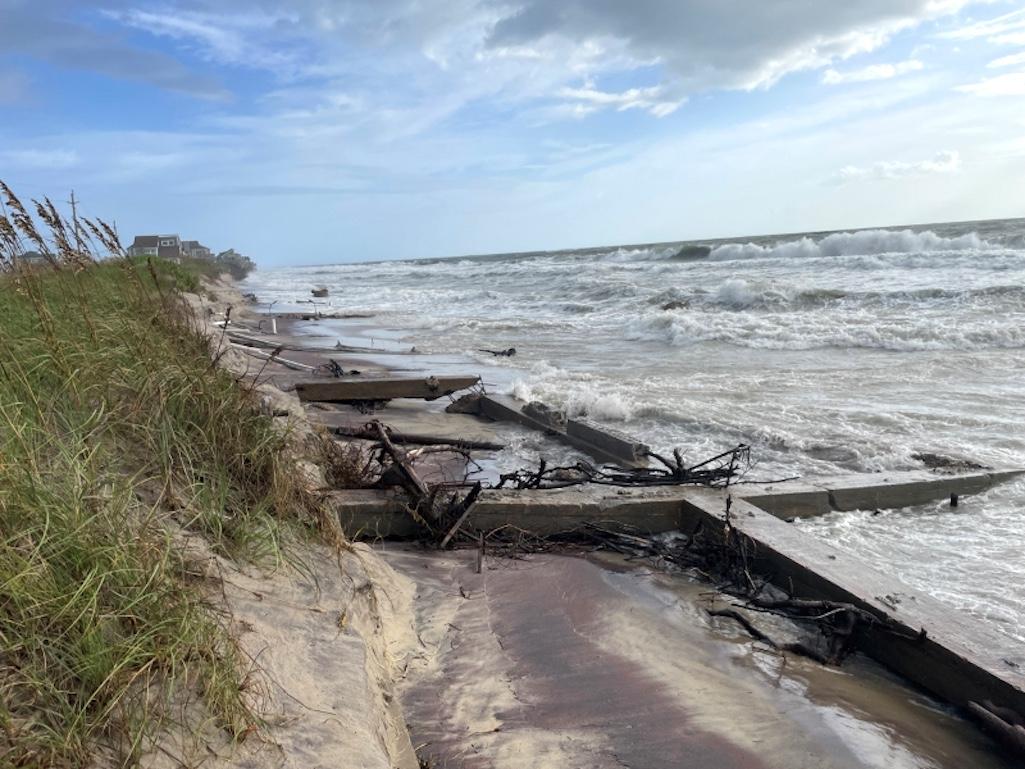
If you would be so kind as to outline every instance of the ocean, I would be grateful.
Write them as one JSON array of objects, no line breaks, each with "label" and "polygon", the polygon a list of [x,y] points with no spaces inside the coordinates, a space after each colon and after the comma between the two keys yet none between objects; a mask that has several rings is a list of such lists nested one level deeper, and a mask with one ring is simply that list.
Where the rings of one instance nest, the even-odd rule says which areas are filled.
[{"label": "ocean", "polygon": [[[277,309],[303,306],[315,285],[331,289],[320,310],[373,314],[373,345],[409,348],[480,371],[492,387],[589,416],[644,439],[658,451],[679,447],[695,462],[741,442],[752,445],[753,479],[922,469],[915,455],[926,451],[999,468],[1025,467],[1025,219],[844,231],[456,258],[258,270],[245,286]],[[838,513],[796,524],[1019,640],[1025,642],[1025,479],[950,506],[946,502],[912,509]],[[511,469],[536,460],[537,448],[523,441],[505,459]],[[479,350],[517,349],[514,358],[499,358]]]}]

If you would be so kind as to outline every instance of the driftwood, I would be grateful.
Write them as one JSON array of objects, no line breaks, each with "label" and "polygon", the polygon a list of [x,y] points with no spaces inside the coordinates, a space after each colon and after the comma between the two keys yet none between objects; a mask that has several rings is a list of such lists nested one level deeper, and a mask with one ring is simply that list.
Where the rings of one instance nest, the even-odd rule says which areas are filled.
[{"label": "driftwood", "polygon": [[598,468],[582,460],[571,466],[548,467],[543,458],[536,471],[521,470],[501,475],[496,489],[508,485],[516,489],[556,489],[585,484],[631,487],[649,487],[690,484],[712,486],[727,486],[734,482],[750,466],[750,447],[743,443],[734,448],[691,466],[685,465],[680,450],[675,450],[673,462],[653,452],[647,454],[664,466],[660,468],[622,468],[610,465]]},{"label": "driftwood", "polygon": [[[367,433],[376,434],[379,450],[377,462],[383,468],[375,485],[382,488],[398,486],[409,496],[409,510],[414,519],[423,526],[426,534],[433,539],[436,535],[435,526],[442,526],[455,519],[455,525],[444,529],[449,532],[445,539],[446,544],[458,531],[460,526],[472,509],[482,489],[482,483],[475,483],[469,492],[461,500],[458,493],[447,494],[452,484],[439,483],[431,486],[425,483],[414,468],[414,461],[428,454],[454,452],[461,454],[469,461],[470,457],[465,449],[449,445],[433,445],[411,450],[398,449],[392,440],[389,428],[375,419],[363,428]],[[465,481],[454,485],[458,487],[466,486]]]},{"label": "driftwood", "polygon": [[337,360],[331,358],[325,363],[321,364],[316,369],[318,373],[322,372],[333,377],[338,378],[345,376],[359,376],[363,372],[354,369],[346,370],[339,364]]},{"label": "driftwood", "polygon": [[474,508],[477,499],[482,489],[482,484],[477,482],[465,499],[454,506],[450,513],[458,517],[455,522],[440,543],[440,548],[444,549],[456,534]]},{"label": "driftwood", "polygon": [[265,361],[273,361],[293,370],[307,372],[314,372],[316,367],[283,358],[276,354],[273,350],[282,350],[284,346],[278,346],[274,348],[271,353],[265,353],[249,346],[231,342],[231,347],[238,349],[244,353]]},{"label": "driftwood", "polygon": [[488,353],[493,355],[497,357],[511,357],[516,355],[516,349],[511,347],[504,350],[500,350],[480,349],[477,351]]},{"label": "driftwood", "polygon": [[[429,490],[412,466],[394,445],[389,437],[387,430],[382,423],[376,421],[371,423],[378,436],[378,440],[382,450],[391,458],[392,464],[382,473],[379,484],[384,486],[393,485],[399,485],[408,493],[417,507],[429,497]],[[394,479],[396,484],[390,483]]]},{"label": "driftwood", "polygon": [[[505,448],[504,444],[486,441],[455,439],[425,434],[403,433],[396,431],[392,428],[385,426],[388,435],[392,442],[398,444],[423,445],[427,446],[442,445],[467,450],[499,451]],[[379,435],[376,429],[371,429],[367,426],[357,427],[347,427],[342,426],[334,428],[334,434],[344,437],[355,438],[367,440],[379,440]]]}]

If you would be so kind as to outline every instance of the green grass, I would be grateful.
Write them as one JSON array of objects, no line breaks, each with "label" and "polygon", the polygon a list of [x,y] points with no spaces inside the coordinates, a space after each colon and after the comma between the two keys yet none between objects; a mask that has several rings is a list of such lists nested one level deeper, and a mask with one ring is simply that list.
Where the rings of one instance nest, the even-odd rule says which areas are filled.
[{"label": "green grass", "polygon": [[214,551],[229,558],[278,563],[290,530],[317,525],[318,507],[298,481],[283,438],[253,407],[247,389],[211,363],[207,339],[195,329],[176,289],[196,284],[186,270],[119,259],[86,268],[0,273],[0,576],[0,766],[85,765],[97,742],[114,748],[129,766],[187,697],[194,697],[218,726],[237,739],[255,728],[239,653],[183,561],[168,522],[203,535]]}]

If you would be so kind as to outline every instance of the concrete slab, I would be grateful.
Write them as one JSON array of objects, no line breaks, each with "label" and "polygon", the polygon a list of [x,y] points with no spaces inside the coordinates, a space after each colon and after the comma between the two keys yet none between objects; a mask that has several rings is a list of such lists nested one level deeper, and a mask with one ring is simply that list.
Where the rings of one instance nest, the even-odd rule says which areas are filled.
[{"label": "concrete slab", "polygon": [[649,464],[646,456],[648,448],[645,444],[623,433],[584,419],[568,419],[560,412],[552,410],[535,403],[526,403],[511,396],[490,394],[479,397],[478,410],[481,415],[497,421],[510,421],[544,433],[572,446],[600,461],[630,467],[645,467]]},{"label": "concrete slab", "polygon": [[[904,635],[874,630],[862,638],[862,647],[872,656],[940,698],[957,705],[988,699],[1025,715],[1025,654],[1012,640],[868,565],[743,500],[734,500],[732,525],[750,541],[756,569],[781,587],[801,597],[851,603],[896,624]],[[687,493],[680,521],[685,528],[699,522],[716,524],[710,531],[722,530],[724,522],[725,494],[713,490],[692,489]],[[926,634],[924,640],[916,638],[923,629]]]},{"label": "concrete slab", "polygon": [[[798,597],[852,603],[893,624],[900,634],[875,629],[864,634],[861,645],[870,655],[941,699],[963,707],[969,701],[987,700],[1025,715],[1025,654],[1010,639],[797,528],[752,503],[752,499],[772,500],[770,489],[755,489],[745,500],[735,486],[732,522],[737,531],[748,539],[756,570]],[[544,491],[485,490],[466,523],[486,531],[507,524],[546,535],[575,528],[585,522],[618,521],[652,533],[693,528],[701,523],[711,532],[724,530],[725,491],[691,487],[634,490],[587,487]],[[950,490],[981,490],[1018,472],[940,476],[890,473],[882,483],[858,482],[852,479],[831,479],[802,489],[782,491],[784,501],[804,500],[811,507],[822,504],[823,493],[828,504],[863,506],[866,500],[892,506],[909,499],[911,505],[950,494]],[[415,527],[395,501],[370,494],[362,500],[344,501],[338,515],[349,531],[373,532],[375,536],[403,536]]]},{"label": "concrete slab", "polygon": [[733,494],[783,518],[812,517],[834,511],[909,507],[949,498],[950,494],[965,495],[979,493],[995,485],[1023,474],[1025,470],[1008,470],[950,474],[922,471],[854,475],[756,485],[741,485],[734,488]]},{"label": "concrete slab", "polygon": [[334,402],[343,402],[369,400],[388,400],[396,398],[410,398],[432,400],[472,387],[479,382],[479,377],[474,375],[457,377],[448,376],[438,377],[372,377],[360,376],[319,381],[296,382],[295,391],[303,401]]},{"label": "concrete slab", "polygon": [[579,445],[586,445],[599,452],[613,457],[631,467],[647,467],[649,463],[647,456],[649,449],[647,445],[627,434],[582,418],[567,419],[566,432],[570,440]]},{"label": "concrete slab", "polygon": [[386,407],[376,410],[372,415],[364,414],[348,406],[332,404],[317,408],[306,408],[310,421],[330,427],[361,427],[374,418],[402,433],[433,435],[450,439],[454,442],[473,441],[501,443],[501,437],[491,424],[471,415],[431,410],[418,401],[391,401]]},{"label": "concrete slab", "polygon": [[[468,524],[486,530],[510,523],[545,535],[562,531],[587,521],[616,520],[633,525],[651,534],[679,528],[678,509],[694,488],[684,486],[630,489],[598,486],[588,486],[543,491],[484,490]],[[1012,471],[943,476],[915,471],[910,473],[891,473],[884,476],[849,476],[822,480],[815,483],[793,482],[759,486],[737,486],[730,488],[733,495],[784,519],[823,514],[835,509],[858,509],[849,507],[833,508],[833,503],[852,504],[867,501],[884,501],[886,507],[896,507],[946,499],[950,493],[967,494],[984,490],[1022,472]],[[366,529],[397,537],[415,535],[403,507],[390,498],[388,503],[359,503],[348,506],[345,524],[355,531]],[[862,479],[866,478],[878,482],[874,487]]]}]

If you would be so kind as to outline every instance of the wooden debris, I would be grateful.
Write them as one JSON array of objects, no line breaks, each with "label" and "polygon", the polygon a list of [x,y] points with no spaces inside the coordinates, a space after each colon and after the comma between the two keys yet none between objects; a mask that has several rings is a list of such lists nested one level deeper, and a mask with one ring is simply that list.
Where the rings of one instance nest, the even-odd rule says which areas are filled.
[{"label": "wooden debris", "polygon": [[493,355],[497,357],[511,357],[516,355],[516,349],[511,347],[504,350],[500,350],[480,349],[477,351],[488,353]]},{"label": "wooden debris", "polygon": [[381,448],[392,459],[392,464],[382,474],[378,484],[384,486],[399,485],[408,493],[417,509],[430,497],[428,489],[407,459],[393,444],[384,425],[377,421],[371,423],[378,434],[378,438]]},{"label": "wooden debris", "polygon": [[445,525],[454,519],[456,523],[448,528],[448,534],[443,541],[447,544],[456,533],[471,511],[483,487],[480,482],[474,483],[470,491],[461,500],[458,494],[447,494],[449,487],[470,485],[465,482],[453,484],[448,483],[426,484],[412,466],[417,459],[432,453],[454,452],[462,454],[469,463],[469,454],[463,449],[449,445],[431,445],[408,451],[396,447],[390,436],[391,430],[377,419],[364,426],[367,432],[376,434],[380,451],[377,462],[382,469],[375,485],[380,488],[399,487],[405,492],[409,499],[408,509],[416,522],[422,527],[429,538],[434,539],[437,535],[436,527]]},{"label": "wooden debris", "polygon": [[500,481],[496,488],[502,488],[507,485],[517,489],[554,489],[590,483],[600,485],[631,487],[648,487],[693,484],[711,486],[726,486],[735,481],[750,464],[750,447],[743,444],[692,466],[685,465],[680,452],[676,452],[676,460],[672,462],[654,453],[648,452],[666,468],[621,468],[607,465],[600,469],[585,462],[579,462],[572,466],[548,467],[542,458],[537,471],[523,469],[500,476]]},{"label": "wooden debris", "polygon": [[242,345],[232,342],[231,347],[238,349],[246,354],[268,362],[272,360],[292,370],[307,372],[311,373],[316,371],[316,367],[287,359],[273,353],[265,353],[260,350],[250,347],[246,345]]},{"label": "wooden debris", "polygon": [[482,489],[482,484],[478,481],[464,500],[452,510],[452,513],[458,515],[457,519],[439,545],[441,549],[445,548],[456,534],[474,508],[477,499]]}]

